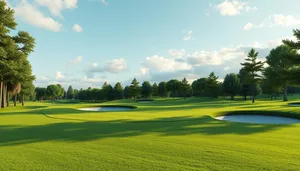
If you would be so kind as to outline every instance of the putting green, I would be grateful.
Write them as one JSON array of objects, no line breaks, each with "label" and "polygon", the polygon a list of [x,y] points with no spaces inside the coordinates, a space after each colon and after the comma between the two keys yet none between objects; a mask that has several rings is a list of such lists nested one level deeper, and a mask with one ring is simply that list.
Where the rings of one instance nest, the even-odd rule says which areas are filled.
[{"label": "putting green", "polygon": [[[157,99],[150,103],[137,103],[133,100],[114,101],[104,104],[111,105],[119,105],[138,106],[136,110],[117,112],[106,112],[105,113],[80,111],[76,109],[86,107],[96,106],[100,104],[74,103],[27,103],[25,107],[11,107],[0,111],[0,170],[258,170],[298,170],[300,166],[300,124],[282,125],[275,125],[253,124],[229,122],[215,120],[214,117],[219,116],[228,111],[267,111],[272,112],[281,111],[289,114],[293,117],[300,117],[300,107],[292,107],[281,101],[258,100],[254,105],[249,101],[214,100],[202,98],[190,98],[188,99]],[[292,96],[295,100],[300,97]]]}]

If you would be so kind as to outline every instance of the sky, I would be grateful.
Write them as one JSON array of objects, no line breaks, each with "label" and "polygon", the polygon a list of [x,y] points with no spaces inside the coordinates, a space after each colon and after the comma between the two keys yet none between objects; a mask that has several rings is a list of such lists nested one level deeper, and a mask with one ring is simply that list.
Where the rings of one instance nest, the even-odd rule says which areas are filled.
[{"label": "sky", "polygon": [[141,83],[145,81],[156,82],[187,78],[190,83],[194,80],[208,76],[210,72],[215,72],[221,81],[227,73],[237,73],[249,50],[254,47],[260,54],[259,59],[263,61],[271,49],[281,44],[281,39],[294,39],[292,30],[300,27],[299,0],[212,0],[208,1],[196,0],[5,0],[15,11],[15,16],[18,23],[17,31],[22,30],[28,31],[36,40],[35,52],[29,55],[29,59],[32,65],[33,73],[36,77],[35,86],[44,87],[50,84],[62,84],[65,88],[71,85],[76,89],[89,87],[100,88],[104,82],[114,85],[117,81],[127,86],[134,77]]}]

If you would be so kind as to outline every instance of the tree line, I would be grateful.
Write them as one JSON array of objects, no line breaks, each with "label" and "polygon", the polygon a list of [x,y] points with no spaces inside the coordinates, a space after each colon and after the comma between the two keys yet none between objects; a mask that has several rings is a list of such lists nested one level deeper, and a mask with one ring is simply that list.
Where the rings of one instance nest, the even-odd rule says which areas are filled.
[{"label": "tree line", "polygon": [[[164,81],[151,85],[149,81],[145,81],[140,85],[136,79],[133,79],[130,85],[123,88],[120,82],[113,87],[105,82],[101,89],[89,88],[87,89],[73,90],[71,85],[66,93],[66,97],[69,99],[76,99],[84,101],[103,101],[127,98],[126,99],[148,98],[152,96],[157,97],[181,97],[185,98],[193,96],[200,97],[200,96],[205,97],[217,98],[219,96],[229,96],[233,100],[238,95],[243,96],[243,100],[247,100],[247,97],[251,97],[252,102],[255,103],[255,97],[261,93],[268,94],[272,99],[278,97],[279,93],[283,95],[283,101],[288,101],[288,93],[299,92],[300,78],[300,56],[298,52],[300,49],[300,30],[294,30],[294,35],[297,39],[297,41],[283,40],[284,44],[272,49],[266,58],[266,61],[258,60],[259,54],[255,49],[251,49],[241,66],[239,73],[231,73],[227,74],[222,82],[219,81],[219,77],[212,71],[207,77],[199,78],[190,85],[185,77],[183,80],[172,79],[166,82]],[[59,98],[58,93],[54,94],[49,85],[45,91],[45,97],[49,92],[48,97]],[[267,67],[263,66],[267,63]]]}]

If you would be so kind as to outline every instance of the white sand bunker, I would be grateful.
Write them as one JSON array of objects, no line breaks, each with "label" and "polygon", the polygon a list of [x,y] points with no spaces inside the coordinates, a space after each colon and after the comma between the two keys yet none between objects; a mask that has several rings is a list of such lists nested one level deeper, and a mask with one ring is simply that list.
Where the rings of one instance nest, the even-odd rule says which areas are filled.
[{"label": "white sand bunker", "polygon": [[102,112],[106,112],[121,111],[126,111],[134,109],[130,107],[90,107],[88,108],[81,108],[77,110],[88,111],[93,111]]},{"label": "white sand bunker", "polygon": [[214,118],[218,120],[223,120],[235,122],[249,123],[266,124],[291,124],[300,123],[300,120],[286,117],[271,116],[257,115],[230,115],[226,116],[221,116]]}]

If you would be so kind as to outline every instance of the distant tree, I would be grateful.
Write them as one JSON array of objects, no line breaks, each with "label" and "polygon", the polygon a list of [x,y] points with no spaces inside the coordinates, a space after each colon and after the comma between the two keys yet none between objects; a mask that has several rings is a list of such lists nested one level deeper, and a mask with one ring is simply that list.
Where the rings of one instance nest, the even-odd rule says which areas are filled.
[{"label": "distant tree", "polygon": [[184,99],[186,98],[191,91],[191,87],[186,78],[185,78],[181,81],[180,86],[180,88],[179,88],[182,95],[183,95]]},{"label": "distant tree", "polygon": [[263,67],[264,63],[262,61],[258,61],[257,58],[259,53],[257,52],[253,49],[252,48],[248,54],[247,58],[245,59],[246,61],[245,63],[241,63],[245,72],[247,72],[250,76],[248,81],[251,86],[252,96],[252,103],[255,103],[255,85],[259,83],[261,80],[261,74],[260,76],[259,72],[263,71]]},{"label": "distant tree", "polygon": [[166,87],[167,83],[165,82],[160,82],[158,86],[158,93],[160,97],[164,97],[164,99],[167,95],[167,91]]},{"label": "distant tree", "polygon": [[74,99],[75,96],[74,91],[71,85],[70,85],[67,91],[67,99],[71,100]]},{"label": "distant tree", "polygon": [[106,99],[109,100],[115,100],[116,99],[114,91],[114,89],[109,83],[104,91],[103,89],[103,91],[107,92],[107,96]]},{"label": "distant tree", "polygon": [[230,96],[232,101],[233,99],[234,101],[234,96],[239,93],[240,89],[240,79],[239,79],[237,74],[231,73],[232,74],[227,74],[225,77],[223,84],[223,90],[225,94]]},{"label": "distant tree", "polygon": [[144,82],[143,83],[141,89],[141,95],[146,98],[150,97],[152,93],[152,87],[150,83],[148,82],[150,81],[146,81]]},{"label": "distant tree", "polygon": [[152,86],[152,95],[156,97],[157,96],[159,96],[158,90],[158,86],[155,82]]},{"label": "distant tree", "polygon": [[139,83],[136,79],[135,77],[131,83],[130,88],[130,92],[129,90],[130,94],[130,97],[133,97],[135,100],[140,94],[140,90],[141,92],[139,85]]},{"label": "distant tree", "polygon": [[173,79],[169,81],[168,81],[166,85],[167,91],[170,92],[171,92],[171,96],[174,98],[175,98],[177,94],[180,89],[180,83],[181,85],[180,81],[176,80],[177,79]]},{"label": "distant tree", "polygon": [[50,100],[51,99],[53,101],[59,97],[61,92],[61,89],[56,85],[49,85],[47,88],[46,93]]},{"label": "distant tree", "polygon": [[65,91],[63,87],[62,88],[61,84],[57,84],[58,90],[59,88],[59,93],[57,98],[62,99],[64,97],[64,93]]},{"label": "distant tree", "polygon": [[196,96],[201,96],[205,95],[204,93],[206,81],[207,81],[207,78],[201,78],[197,80],[196,80],[192,83],[193,95]]},{"label": "distant tree", "polygon": [[36,98],[38,101],[42,101],[42,100],[46,99],[46,88],[42,88],[38,87],[35,89],[36,94]]},{"label": "distant tree", "polygon": [[79,99],[78,94],[79,94],[79,90],[75,89],[74,90],[74,99],[77,100]]},{"label": "distant tree", "polygon": [[290,79],[290,74],[292,73],[288,72],[293,69],[295,65],[289,61],[288,57],[297,55],[297,51],[285,45],[281,45],[271,50],[269,55],[266,57],[268,66],[265,70],[264,73],[265,78],[274,86],[274,89],[278,89],[277,86],[281,86],[282,87],[284,96],[283,97],[283,101],[288,101],[287,92],[288,86],[294,85],[293,84],[293,79]]},{"label": "distant tree", "polygon": [[215,76],[214,72],[211,72],[209,76],[206,81],[205,85],[205,89],[204,90],[207,95],[213,98],[219,97],[218,96],[220,88],[218,80],[217,82],[218,77],[216,76]]},{"label": "distant tree", "polygon": [[124,91],[122,86],[120,82],[116,83],[116,84],[114,88],[115,98],[118,99],[123,99],[124,97]]},{"label": "distant tree", "polygon": [[124,89],[124,98],[127,99],[131,98],[130,91],[130,87],[128,86],[127,85]]}]

